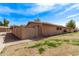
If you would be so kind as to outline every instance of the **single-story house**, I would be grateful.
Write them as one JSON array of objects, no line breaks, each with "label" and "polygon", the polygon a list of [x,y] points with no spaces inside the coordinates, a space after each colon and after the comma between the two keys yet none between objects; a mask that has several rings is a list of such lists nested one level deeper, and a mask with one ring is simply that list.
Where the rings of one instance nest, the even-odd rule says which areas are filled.
[{"label": "single-story house", "polygon": [[9,32],[10,30],[8,27],[4,26],[0,26],[0,32]]},{"label": "single-story house", "polygon": [[39,22],[28,22],[28,23],[25,27],[21,26],[17,27],[14,27],[12,31],[14,35],[21,39],[24,39],[38,37],[43,37],[55,35],[69,32],[69,28],[64,27],[64,26],[52,24]]}]

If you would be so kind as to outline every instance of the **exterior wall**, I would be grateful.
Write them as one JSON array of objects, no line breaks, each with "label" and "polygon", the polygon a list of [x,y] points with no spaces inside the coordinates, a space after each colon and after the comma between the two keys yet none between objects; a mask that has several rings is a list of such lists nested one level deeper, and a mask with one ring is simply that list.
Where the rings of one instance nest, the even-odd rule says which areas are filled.
[{"label": "exterior wall", "polygon": [[11,30],[8,28],[0,28],[0,32],[9,32]]},{"label": "exterior wall", "polygon": [[19,38],[23,37],[22,36],[22,27],[13,27],[12,32],[13,34]]},{"label": "exterior wall", "polygon": [[22,39],[33,38],[37,37],[37,33],[35,29],[33,28],[23,28],[22,31]]},{"label": "exterior wall", "polygon": [[[47,36],[54,35],[58,34],[65,33],[64,29],[65,30],[67,29],[64,27],[56,26],[51,25],[53,26],[49,25],[43,24],[34,23],[30,23],[32,24],[28,25],[28,27],[32,28],[36,28],[34,29],[36,30],[38,34],[36,35],[41,36]],[[57,30],[57,27],[60,28],[61,28],[61,30]],[[38,27],[39,25],[39,29]],[[39,33],[40,33],[40,34],[39,35]]]},{"label": "exterior wall", "polygon": [[[21,39],[34,38],[35,37],[48,36],[59,34],[65,33],[70,31],[69,30],[69,29],[64,27],[56,26],[55,26],[51,25],[53,26],[44,24],[38,23],[40,24],[36,23],[30,23],[26,28],[24,27],[13,27],[12,33],[16,36]],[[59,29],[57,29],[58,27]],[[61,28],[62,29],[60,29],[60,28]]]},{"label": "exterior wall", "polygon": [[37,37],[37,33],[35,29],[34,28],[30,28],[18,27],[14,27],[12,31],[13,34],[19,38],[22,39],[32,38]]},{"label": "exterior wall", "polygon": [[61,30],[57,30],[57,27],[55,26],[49,26],[47,25],[46,27],[46,25],[42,27],[42,32],[43,36],[46,36],[59,34],[64,33],[64,29],[66,29],[61,27]]}]

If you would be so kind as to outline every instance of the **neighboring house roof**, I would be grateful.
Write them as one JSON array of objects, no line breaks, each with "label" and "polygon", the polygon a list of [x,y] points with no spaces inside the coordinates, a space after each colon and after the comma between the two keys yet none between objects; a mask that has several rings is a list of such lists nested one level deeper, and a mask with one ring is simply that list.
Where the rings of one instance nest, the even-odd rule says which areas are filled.
[{"label": "neighboring house roof", "polygon": [[30,24],[32,23],[36,24],[40,24],[52,26],[61,27],[66,28],[66,27],[59,25],[52,24],[41,22],[28,22],[28,23],[26,27]]},{"label": "neighboring house roof", "polygon": [[9,28],[5,26],[4,26],[0,26],[0,28]]}]

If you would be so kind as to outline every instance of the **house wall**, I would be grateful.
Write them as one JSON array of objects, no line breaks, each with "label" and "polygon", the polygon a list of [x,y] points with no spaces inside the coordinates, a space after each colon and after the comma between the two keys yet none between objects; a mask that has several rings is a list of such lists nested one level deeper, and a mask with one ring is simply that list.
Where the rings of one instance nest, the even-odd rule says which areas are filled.
[{"label": "house wall", "polygon": [[37,33],[35,29],[34,28],[30,28],[18,27],[14,27],[12,31],[13,34],[19,38],[22,39],[32,38],[37,37]]},{"label": "house wall", "polygon": [[12,33],[19,38],[22,38],[22,27],[13,27],[12,29]]},{"label": "house wall", "polygon": [[33,28],[23,28],[22,31],[22,39],[33,38],[37,37],[37,33],[35,29]]},{"label": "house wall", "polygon": [[8,28],[0,28],[0,32],[9,32],[11,30]]},{"label": "house wall", "polygon": [[[65,27],[55,26],[51,25],[53,26],[49,25],[43,24],[38,23],[40,24],[36,23],[31,23],[31,24],[27,26],[30,28],[35,28],[35,29],[37,32],[38,34],[38,32],[41,33],[42,36],[47,36],[59,34],[64,33],[66,33],[63,31],[67,29]],[[62,29],[60,30],[61,29],[57,30],[57,27],[60,28]],[[39,36],[41,35],[36,34]],[[40,28],[38,28],[39,25]]]},{"label": "house wall", "polygon": [[59,34],[64,33],[64,29],[66,29],[61,27],[61,30],[57,30],[57,27],[56,26],[52,26],[44,25],[42,28],[42,32],[43,36],[47,36]]},{"label": "house wall", "polygon": [[[44,36],[49,36],[58,34],[65,33],[64,31],[65,29],[68,33],[69,29],[65,28],[66,27],[54,26],[43,24],[32,23],[30,24],[25,28],[26,27],[14,27],[12,31],[13,34],[19,38],[22,39],[32,38]],[[61,28],[62,29],[57,29],[57,28]]]}]

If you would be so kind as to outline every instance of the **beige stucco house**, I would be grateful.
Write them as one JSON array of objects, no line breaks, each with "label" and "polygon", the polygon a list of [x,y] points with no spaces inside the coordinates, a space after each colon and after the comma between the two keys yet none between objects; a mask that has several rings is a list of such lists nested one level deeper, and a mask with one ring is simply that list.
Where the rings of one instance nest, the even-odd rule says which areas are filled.
[{"label": "beige stucco house", "polygon": [[4,26],[0,26],[0,32],[9,32],[10,30],[8,27]]},{"label": "beige stucco house", "polygon": [[14,35],[21,39],[33,38],[38,37],[45,37],[55,35],[69,32],[69,28],[67,28],[63,26],[52,24],[39,22],[28,22],[28,23],[25,27],[21,26],[17,26],[13,27],[13,30],[12,31]]}]

